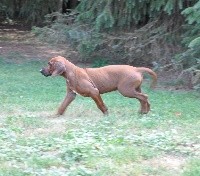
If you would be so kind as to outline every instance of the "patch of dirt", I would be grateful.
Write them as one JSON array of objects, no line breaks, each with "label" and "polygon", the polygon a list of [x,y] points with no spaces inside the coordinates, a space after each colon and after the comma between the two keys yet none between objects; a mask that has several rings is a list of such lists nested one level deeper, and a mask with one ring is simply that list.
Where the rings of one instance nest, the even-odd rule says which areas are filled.
[{"label": "patch of dirt", "polygon": [[56,56],[61,55],[65,57],[67,57],[74,60],[78,57],[78,53],[73,50],[73,49],[66,45],[52,45],[45,43],[43,43],[37,39],[31,31],[24,27],[16,28],[8,26],[4,26],[2,27],[0,23],[0,56],[7,59],[8,61],[13,62],[19,62],[25,60],[46,60]]},{"label": "patch of dirt", "polygon": [[37,60],[49,59],[55,56],[60,55],[64,55],[65,51],[60,49],[55,49],[48,46],[42,45],[38,45],[37,43],[31,44],[17,43],[5,42],[1,43],[0,41],[0,52],[2,57],[14,62],[19,61],[28,60],[32,59]]},{"label": "patch of dirt", "polygon": [[31,137],[29,136],[48,136],[48,135],[53,133],[53,134],[57,133],[61,135],[62,134],[64,133],[66,128],[65,128],[63,123],[62,126],[60,122],[59,124],[55,124],[57,125],[53,124],[48,126],[49,127],[43,128],[38,128],[32,129],[28,129],[23,132],[23,135],[27,137],[27,136]]},{"label": "patch of dirt", "polygon": [[176,172],[177,174],[180,173],[182,168],[185,163],[185,158],[176,156],[169,155],[166,155],[159,157],[144,161],[143,164],[147,166],[153,166],[151,167],[157,169],[162,168]]}]

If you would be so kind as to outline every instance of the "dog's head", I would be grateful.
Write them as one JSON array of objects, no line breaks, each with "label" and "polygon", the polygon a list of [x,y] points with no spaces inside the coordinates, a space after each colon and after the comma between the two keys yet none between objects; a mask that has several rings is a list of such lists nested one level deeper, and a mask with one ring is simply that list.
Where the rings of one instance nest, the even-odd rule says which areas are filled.
[{"label": "dog's head", "polygon": [[47,77],[50,76],[55,76],[62,75],[66,70],[64,62],[64,58],[62,57],[54,57],[56,58],[52,58],[48,63],[48,66],[41,69],[40,71],[42,74],[43,75]]}]

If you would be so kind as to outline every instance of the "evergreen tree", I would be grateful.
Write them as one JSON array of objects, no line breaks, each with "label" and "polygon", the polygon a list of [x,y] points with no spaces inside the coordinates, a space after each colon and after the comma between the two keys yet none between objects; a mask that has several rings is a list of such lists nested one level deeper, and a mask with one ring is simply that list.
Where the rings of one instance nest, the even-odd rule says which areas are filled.
[{"label": "evergreen tree", "polygon": [[67,2],[69,0],[1,0],[0,5],[0,13],[3,16],[7,18],[14,19],[22,19],[29,23],[33,24],[37,24],[42,22],[44,20],[44,16],[50,13],[54,12],[58,12],[61,10],[62,4],[63,2]]},{"label": "evergreen tree", "polygon": [[115,27],[120,28],[129,28],[134,25],[141,25],[145,24],[150,20],[156,18],[160,15],[164,13],[170,15],[180,13],[180,11],[193,4],[197,1],[195,0],[102,0],[98,1],[94,0],[82,0],[77,9],[80,13],[78,20],[82,22],[92,23],[99,32],[102,29],[110,29]]}]

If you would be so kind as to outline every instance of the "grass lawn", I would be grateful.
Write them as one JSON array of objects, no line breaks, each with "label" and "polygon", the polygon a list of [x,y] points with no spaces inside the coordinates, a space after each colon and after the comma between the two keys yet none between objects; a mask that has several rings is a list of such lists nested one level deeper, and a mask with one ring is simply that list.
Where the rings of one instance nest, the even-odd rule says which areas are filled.
[{"label": "grass lawn", "polygon": [[159,90],[150,90],[145,82],[143,86],[143,91],[148,94],[151,105],[151,112],[146,115],[138,115],[139,103],[136,99],[131,99],[123,97],[117,92],[113,92],[102,96],[109,109],[110,115],[104,117],[93,101],[89,98],[84,98],[78,95],[74,102],[70,105],[64,116],[56,118],[51,117],[56,111],[59,105],[64,98],[66,89],[65,81],[62,77],[50,78],[46,78],[39,73],[40,68],[48,62],[40,61],[24,61],[17,63],[9,63],[0,57],[0,176],[87,176],[177,176],[181,175],[186,176],[200,176],[200,94],[193,92]]}]

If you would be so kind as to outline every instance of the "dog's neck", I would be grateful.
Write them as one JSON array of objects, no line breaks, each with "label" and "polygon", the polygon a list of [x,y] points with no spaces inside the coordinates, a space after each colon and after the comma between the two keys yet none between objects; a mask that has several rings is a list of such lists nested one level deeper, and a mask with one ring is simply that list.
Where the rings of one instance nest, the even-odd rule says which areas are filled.
[{"label": "dog's neck", "polygon": [[71,78],[69,77],[75,77],[76,73],[76,70],[78,67],[74,65],[74,64],[67,60],[65,60],[65,66],[66,70],[63,74],[62,76],[68,80]]}]

